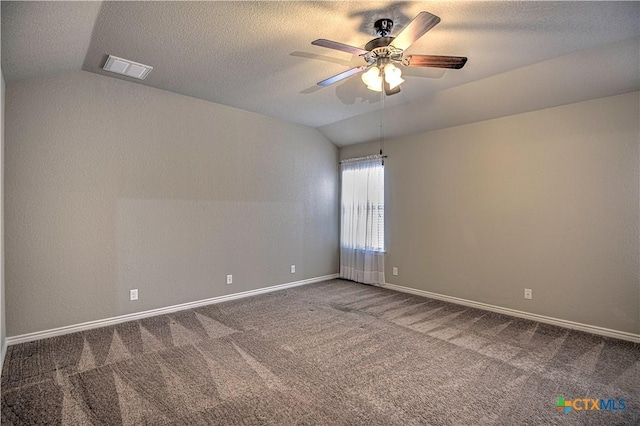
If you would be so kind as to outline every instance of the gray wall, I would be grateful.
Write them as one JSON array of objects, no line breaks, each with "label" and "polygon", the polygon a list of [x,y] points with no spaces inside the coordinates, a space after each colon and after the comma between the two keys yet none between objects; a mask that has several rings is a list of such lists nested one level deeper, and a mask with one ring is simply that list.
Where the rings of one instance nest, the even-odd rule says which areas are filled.
[{"label": "gray wall", "polygon": [[[640,333],[639,242],[639,158],[640,130],[639,91],[425,133],[386,142],[386,166],[387,282],[413,288],[625,332]],[[346,158],[377,153],[378,142],[341,148],[340,157]],[[523,299],[523,288],[533,289],[533,300]],[[399,267],[399,276],[390,275],[393,266]]]},{"label": "gray wall", "polygon": [[[338,149],[316,130],[251,113],[91,73],[81,72],[52,78],[13,83],[7,86],[6,132],[6,228],[7,334],[11,336],[336,273],[338,269]],[[138,288],[140,300],[131,303],[128,298],[130,288]],[[233,274],[234,284],[225,285],[226,274]],[[296,264],[296,274],[290,274],[290,264]]]},{"label": "gray wall", "polygon": [[0,68],[0,333],[0,346],[1,350],[0,359],[0,369],[5,356],[6,344],[6,322],[5,293],[5,282],[4,245],[4,173],[5,169],[4,154],[4,138],[5,92],[6,89],[4,77]]}]

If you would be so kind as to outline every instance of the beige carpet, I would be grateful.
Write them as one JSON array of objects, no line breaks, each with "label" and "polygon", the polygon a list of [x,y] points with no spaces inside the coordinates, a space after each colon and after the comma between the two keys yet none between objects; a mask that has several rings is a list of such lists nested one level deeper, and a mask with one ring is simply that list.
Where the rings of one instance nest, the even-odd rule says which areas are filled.
[{"label": "beige carpet", "polygon": [[[638,424],[640,403],[640,345],[345,281],[333,280],[258,296],[9,347],[2,374],[2,424],[29,425],[33,424],[156,425],[170,424],[315,425],[521,425],[597,425]],[[556,405],[560,396],[572,401],[579,398],[624,400],[625,410],[557,410]]]}]

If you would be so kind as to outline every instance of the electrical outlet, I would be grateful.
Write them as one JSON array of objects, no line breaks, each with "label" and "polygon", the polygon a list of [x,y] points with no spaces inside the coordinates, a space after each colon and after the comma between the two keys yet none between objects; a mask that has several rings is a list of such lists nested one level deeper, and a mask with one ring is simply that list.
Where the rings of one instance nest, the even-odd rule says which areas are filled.
[{"label": "electrical outlet", "polygon": [[392,272],[394,276],[397,276],[398,274],[398,269],[397,267],[393,267]]},{"label": "electrical outlet", "polygon": [[290,270],[291,274],[294,274],[296,271],[296,267],[295,265],[291,265]]},{"label": "electrical outlet", "polygon": [[130,292],[130,301],[134,301],[138,300],[138,289],[131,289]]},{"label": "electrical outlet", "polygon": [[530,289],[524,289],[524,298],[527,299],[532,299],[532,290]]},{"label": "electrical outlet", "polygon": [[233,281],[233,276],[231,275],[227,275],[226,282],[229,286],[230,283],[231,285]]}]

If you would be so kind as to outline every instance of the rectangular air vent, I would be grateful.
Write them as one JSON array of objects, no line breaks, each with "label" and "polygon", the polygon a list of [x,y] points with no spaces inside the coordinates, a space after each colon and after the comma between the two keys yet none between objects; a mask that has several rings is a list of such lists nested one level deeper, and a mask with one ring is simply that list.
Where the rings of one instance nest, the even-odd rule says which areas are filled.
[{"label": "rectangular air vent", "polygon": [[143,80],[153,68],[153,67],[145,65],[110,55],[109,56],[103,68],[104,70],[112,72],[134,78]]}]

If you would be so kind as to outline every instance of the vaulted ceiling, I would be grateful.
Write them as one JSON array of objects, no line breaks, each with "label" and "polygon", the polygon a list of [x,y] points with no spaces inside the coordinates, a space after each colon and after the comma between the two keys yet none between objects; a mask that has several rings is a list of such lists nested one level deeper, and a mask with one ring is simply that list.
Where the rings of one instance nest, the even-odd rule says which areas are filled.
[{"label": "vaulted ceiling", "polygon": [[[384,104],[384,134],[390,138],[640,89],[640,2],[433,1],[419,2],[210,1],[206,2],[2,2],[2,68],[7,82],[84,70],[279,118],[318,128],[338,146],[378,139],[382,105]],[[396,34],[423,10],[441,17],[441,22],[409,48],[407,53],[465,56],[470,59],[462,70],[406,68],[401,93],[382,99],[381,94],[367,90],[358,76],[321,89],[316,82],[365,62],[360,57],[311,45],[311,40],[325,38],[362,48],[373,37],[373,22],[382,17],[394,19]],[[144,82],[116,76],[101,69],[109,54],[155,67]]]}]

